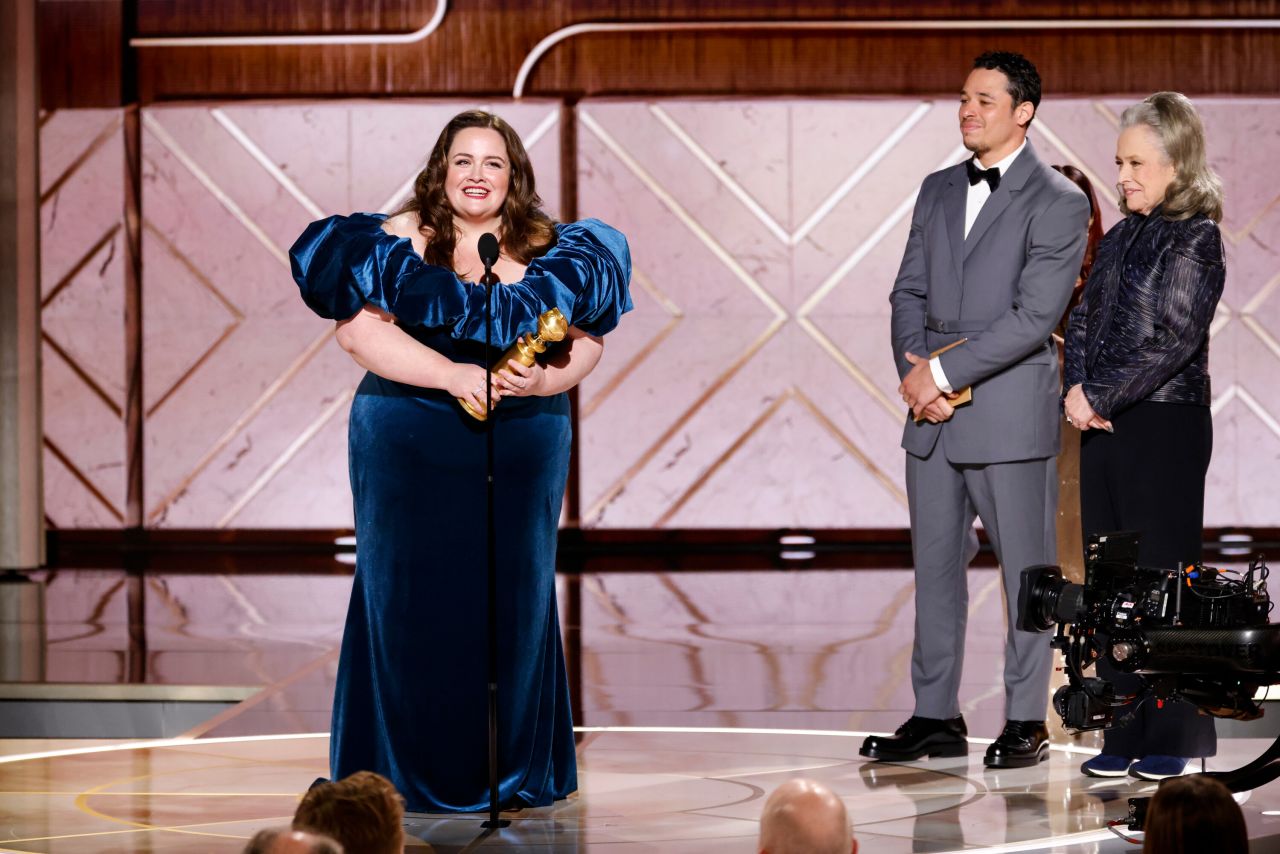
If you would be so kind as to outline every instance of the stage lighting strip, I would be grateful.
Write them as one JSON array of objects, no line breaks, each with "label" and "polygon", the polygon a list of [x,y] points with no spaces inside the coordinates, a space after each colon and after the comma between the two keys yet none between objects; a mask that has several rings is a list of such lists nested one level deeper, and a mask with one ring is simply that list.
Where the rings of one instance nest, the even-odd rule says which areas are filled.
[{"label": "stage lighting strip", "polygon": [[[33,760],[87,755],[120,751],[201,745],[329,738],[328,732],[271,735],[200,738],[184,737],[148,740],[82,748],[70,748],[5,756],[0,756],[0,765]],[[584,734],[629,733],[790,735],[848,738],[862,738],[871,733],[856,731],[767,728],[646,726],[573,727],[575,732]],[[1022,842],[979,848],[968,847],[939,854],[1010,854],[1045,850],[1066,844],[1081,844],[1112,839],[1111,831],[1103,829]],[[1051,750],[1071,754],[1097,754],[1097,750],[1065,745],[1051,745]],[[968,737],[971,743],[988,744],[995,740],[990,738]],[[0,850],[4,850],[0,840]]]}]

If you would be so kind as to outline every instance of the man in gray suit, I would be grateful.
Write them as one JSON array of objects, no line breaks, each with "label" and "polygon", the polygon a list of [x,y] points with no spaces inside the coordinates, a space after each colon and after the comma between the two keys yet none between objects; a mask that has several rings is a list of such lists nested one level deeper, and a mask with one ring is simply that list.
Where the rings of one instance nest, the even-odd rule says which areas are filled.
[{"label": "man in gray suit", "polygon": [[[1018,54],[995,52],[978,57],[961,93],[959,119],[963,141],[974,159],[927,176],[918,195],[904,257],[891,294],[893,355],[902,381],[899,391],[915,417],[907,417],[903,438],[916,584],[916,623],[912,667],[915,713],[893,736],[867,737],[860,752],[870,758],[902,761],[967,753],[966,730],[958,702],[968,602],[966,568],[978,548],[972,521],[980,517],[1002,568],[1007,610],[1005,728],[983,758],[988,767],[1030,767],[1048,756],[1048,735],[1044,724],[1051,664],[1049,636],[1016,630],[1016,613],[1021,569],[1055,561],[1056,455],[1059,449],[1059,367],[1050,335],[1063,313],[1080,270],[1091,207],[1080,189],[1041,161],[1026,136],[1040,99],[1040,79],[1033,64]],[[958,405],[957,392],[971,386],[972,402]]]}]

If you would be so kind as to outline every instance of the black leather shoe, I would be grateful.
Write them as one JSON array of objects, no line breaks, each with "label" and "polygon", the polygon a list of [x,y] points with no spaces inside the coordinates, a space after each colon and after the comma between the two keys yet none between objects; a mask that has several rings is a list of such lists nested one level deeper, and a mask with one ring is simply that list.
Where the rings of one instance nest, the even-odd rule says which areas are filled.
[{"label": "black leather shoe", "polygon": [[1004,729],[996,741],[989,746],[984,757],[984,766],[991,768],[1013,768],[1034,766],[1049,757],[1049,735],[1044,721],[1010,721],[1006,722]]},{"label": "black leather shoe", "polygon": [[868,735],[859,751],[860,755],[871,759],[891,761],[911,761],[924,757],[957,757],[967,754],[967,728],[961,716],[946,720],[913,716],[897,729],[894,736]]}]

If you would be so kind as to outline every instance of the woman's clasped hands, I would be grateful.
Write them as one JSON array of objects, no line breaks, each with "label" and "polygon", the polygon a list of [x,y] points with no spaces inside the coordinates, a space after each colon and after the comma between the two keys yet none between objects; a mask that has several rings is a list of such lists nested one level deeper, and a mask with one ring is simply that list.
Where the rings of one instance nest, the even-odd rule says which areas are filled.
[{"label": "woman's clasped hands", "polygon": [[1096,414],[1083,391],[1081,384],[1077,384],[1068,391],[1064,401],[1064,407],[1067,423],[1079,430],[1100,429],[1110,432],[1114,432],[1111,422]]},{"label": "woman's clasped hands", "polygon": [[[481,366],[464,363],[453,363],[445,390],[455,397],[470,404],[477,413],[485,412],[485,383],[486,369]],[[492,402],[495,406],[504,393],[499,381],[499,374],[493,374]]]}]

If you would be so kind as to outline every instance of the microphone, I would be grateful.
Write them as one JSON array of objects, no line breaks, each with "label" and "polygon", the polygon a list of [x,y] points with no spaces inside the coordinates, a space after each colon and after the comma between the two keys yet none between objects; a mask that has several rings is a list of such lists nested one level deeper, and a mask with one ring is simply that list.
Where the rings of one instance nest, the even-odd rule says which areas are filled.
[{"label": "microphone", "polygon": [[487,271],[495,264],[499,257],[499,243],[496,237],[491,233],[486,232],[480,236],[478,243],[478,254]]}]

